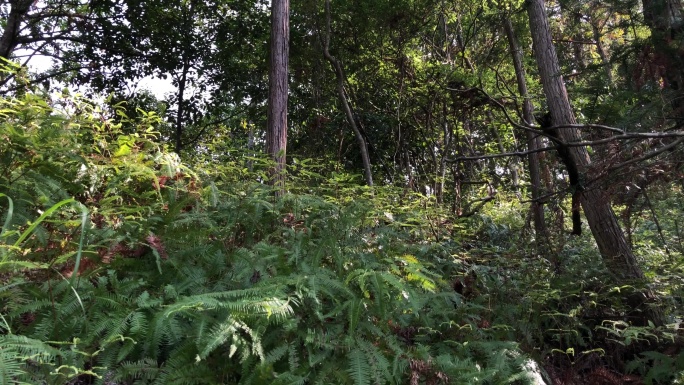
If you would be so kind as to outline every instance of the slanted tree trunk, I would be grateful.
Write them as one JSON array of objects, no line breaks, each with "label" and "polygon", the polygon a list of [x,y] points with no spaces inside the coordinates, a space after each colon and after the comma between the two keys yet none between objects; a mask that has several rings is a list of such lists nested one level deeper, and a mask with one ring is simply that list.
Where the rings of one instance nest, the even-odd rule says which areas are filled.
[{"label": "slanted tree trunk", "polygon": [[[558,153],[567,165],[574,191],[579,194],[579,198],[591,231],[606,265],[617,284],[626,284],[644,281],[644,275],[621,229],[611,206],[608,194],[597,186],[581,186],[586,174],[590,169],[591,161],[585,146],[565,147],[564,144],[581,141],[581,132],[576,128],[563,127],[549,133],[557,136],[561,143],[556,142],[561,148]],[[557,55],[552,40],[545,8],[544,0],[527,0],[526,4],[529,17],[534,49],[543,88],[547,100],[552,126],[559,126],[577,124],[560,71]],[[645,289],[642,293],[636,293],[628,298],[630,304],[636,310],[642,312],[641,321],[650,320],[657,325],[664,325],[663,314],[646,302],[655,300],[653,293]]]},{"label": "slanted tree trunk", "polygon": [[28,12],[34,0],[15,0],[11,1],[10,0],[11,8],[2,36],[0,38],[0,57],[9,59],[17,44],[17,36],[21,22],[24,17]]},{"label": "slanted tree trunk", "polygon": [[[550,236],[544,215],[544,206],[541,200],[541,194],[540,160],[539,153],[533,152],[541,147],[540,138],[531,131],[527,131],[527,144],[529,153],[528,158],[528,164],[530,175],[531,190],[532,198],[531,211],[536,235],[537,243],[541,250],[549,250],[549,242]],[[518,91],[523,101],[523,118],[526,124],[530,125],[534,123],[533,106],[529,97],[525,76],[525,70],[523,64],[523,53],[516,38],[510,18],[506,17],[504,23],[504,28],[508,39],[516,76]]]},{"label": "slanted tree trunk", "polygon": [[267,152],[276,164],[271,171],[271,183],[276,188],[276,196],[284,195],[285,189],[285,175],[287,136],[288,77],[289,39],[289,0],[272,0],[271,17],[271,35],[270,54],[269,87],[266,140],[266,148]]},{"label": "slanted tree trunk", "polygon": [[331,55],[329,50],[331,33],[331,27],[330,0],[326,0],[325,4],[326,20],[326,34],[323,38],[323,52],[324,56],[335,72],[337,84],[337,93],[348,123],[351,127],[357,140],[362,159],[364,172],[365,181],[368,186],[373,186],[373,181],[371,165],[368,149],[368,144],[355,119],[351,107],[349,103],[345,86],[346,79],[341,64],[337,58]]},{"label": "slanted tree trunk", "polygon": [[592,34],[596,47],[597,53],[598,53],[605,71],[610,87],[614,87],[615,81],[612,72],[611,64],[609,58],[602,41],[602,37],[600,29],[598,23],[599,23],[594,14],[590,15],[590,22],[592,30]]}]

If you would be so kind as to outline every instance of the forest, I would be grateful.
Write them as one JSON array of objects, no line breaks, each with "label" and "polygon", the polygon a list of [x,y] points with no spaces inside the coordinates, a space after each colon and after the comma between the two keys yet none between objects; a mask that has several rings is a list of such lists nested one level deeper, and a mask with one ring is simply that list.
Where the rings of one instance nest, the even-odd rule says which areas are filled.
[{"label": "forest", "polygon": [[438,385],[443,384],[658,385],[684,382],[684,1],[672,0],[2,0],[0,12],[0,384],[101,385],[166,384]]}]

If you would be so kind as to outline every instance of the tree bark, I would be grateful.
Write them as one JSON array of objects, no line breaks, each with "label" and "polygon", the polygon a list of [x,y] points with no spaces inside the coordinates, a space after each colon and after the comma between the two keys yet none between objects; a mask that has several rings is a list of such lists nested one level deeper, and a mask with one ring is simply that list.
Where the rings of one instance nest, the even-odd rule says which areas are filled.
[{"label": "tree bark", "polygon": [[666,82],[666,86],[670,89],[675,90],[679,90],[683,87],[684,67],[684,60],[681,53],[682,45],[676,42],[681,36],[684,20],[682,19],[684,11],[680,0],[642,0],[644,19],[651,32],[651,39],[656,55],[655,61],[664,67],[662,75]]},{"label": "tree bark", "polygon": [[[644,276],[631,249],[628,244],[610,204],[608,194],[596,186],[581,186],[584,176],[590,169],[591,161],[586,147],[565,147],[566,167],[570,161],[575,165],[580,182],[572,188],[579,189],[580,201],[590,228],[606,266],[616,282],[620,284],[643,283]],[[526,4],[529,17],[534,49],[543,88],[547,100],[552,126],[577,124],[560,71],[557,55],[552,40],[545,8],[544,0],[527,0]],[[631,306],[642,314],[642,321],[650,320],[657,325],[664,325],[663,314],[643,300],[654,301],[654,294],[648,290],[630,296],[628,300]],[[552,133],[561,141],[556,145],[580,141],[582,136],[577,128],[561,128]]]},{"label": "tree bark", "polygon": [[[183,135],[185,119],[185,101],[184,97],[188,82],[188,75],[192,67],[192,43],[187,34],[182,41],[182,65],[180,77],[178,80],[177,99],[177,112],[174,124],[174,133],[175,151],[179,156],[183,148]],[[195,12],[195,0],[193,0],[188,3],[189,8],[183,10],[183,27],[185,31],[190,31],[193,27]]]},{"label": "tree bark", "polygon": [[591,25],[593,38],[596,46],[597,53],[598,53],[605,71],[610,87],[613,88],[615,83],[609,58],[607,53],[602,42],[602,37],[601,32],[598,25],[598,22],[594,16],[590,14],[590,23]]},{"label": "tree bark", "polygon": [[642,0],[644,19],[651,32],[651,41],[655,55],[653,59],[661,68],[659,76],[664,82],[664,88],[675,93],[669,97],[677,120],[681,122],[684,111],[684,101],[681,95],[684,90],[684,46],[681,42],[684,23],[683,17],[684,11],[681,0]]},{"label": "tree bark", "polygon": [[178,87],[177,94],[178,102],[176,120],[174,124],[175,148],[175,152],[180,155],[183,145],[182,141],[183,131],[183,124],[185,111],[184,108],[185,104],[184,95],[187,81],[187,77],[190,66],[186,57],[183,61],[183,67],[181,76],[178,82]]},{"label": "tree bark", "polygon": [[271,172],[271,183],[275,188],[276,196],[284,195],[285,191],[285,173],[287,137],[288,76],[289,40],[289,0],[273,0],[271,11],[271,35],[270,54],[269,87],[266,140],[266,149],[275,164]]},{"label": "tree bark", "polygon": [[10,2],[11,4],[11,9],[2,35],[0,38],[0,56],[8,60],[17,45],[17,36],[19,29],[22,20],[28,12],[34,0],[15,0]]},{"label": "tree bark", "polygon": [[561,12],[567,19],[565,26],[575,30],[571,37],[575,71],[581,72],[585,70],[587,65],[585,58],[584,49],[582,41],[584,40],[581,29],[583,24],[581,18],[582,18],[582,14],[571,6],[570,7],[567,1],[559,1]]},{"label": "tree bark", "polygon": [[[538,153],[534,151],[541,147],[540,138],[534,133],[526,131],[528,151],[532,152],[528,155],[528,164],[530,173],[531,191],[532,197],[531,210],[535,231],[538,246],[540,247],[541,251],[549,249],[550,234],[545,221],[544,212],[544,205],[541,199],[541,187],[540,158]],[[518,90],[523,101],[523,118],[526,124],[530,125],[534,123],[534,108],[529,97],[525,76],[525,70],[523,64],[523,53],[518,44],[510,18],[506,17],[504,23],[505,32],[507,36],[512,57],[515,71]]]},{"label": "tree bark", "polygon": [[365,181],[368,186],[373,186],[373,181],[371,165],[368,149],[368,144],[361,130],[355,120],[345,89],[345,78],[343,69],[338,59],[331,55],[329,51],[331,31],[330,14],[330,0],[326,0],[325,4],[326,18],[326,33],[323,44],[323,52],[324,56],[332,66],[336,76],[337,86],[336,86],[339,99],[345,114],[347,121],[351,127],[356,137],[361,155],[363,164]]}]

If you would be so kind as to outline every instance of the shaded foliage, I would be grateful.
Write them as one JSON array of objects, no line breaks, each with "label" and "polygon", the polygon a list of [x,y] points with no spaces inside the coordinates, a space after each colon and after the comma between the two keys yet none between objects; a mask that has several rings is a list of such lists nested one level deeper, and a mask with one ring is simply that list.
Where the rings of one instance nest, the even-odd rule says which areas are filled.
[{"label": "shaded foliage", "polygon": [[[5,381],[64,383],[290,383],[297,382],[366,384],[423,381],[434,383],[485,381],[509,382],[526,377],[519,370],[525,359],[513,341],[499,337],[493,324],[483,323],[487,309],[467,301],[451,287],[449,275],[458,274],[460,262],[442,242],[424,242],[425,237],[443,237],[448,234],[415,211],[428,201],[419,196],[405,197],[398,207],[394,190],[373,196],[340,175],[330,178],[302,168],[298,184],[310,193],[289,194],[274,203],[270,190],[239,167],[228,165],[193,172],[153,142],[156,115],[129,124],[138,130],[126,133],[108,119],[106,110],[78,98],[63,97],[57,110],[39,96],[28,92],[20,99],[4,99],[2,193],[11,204],[3,214],[2,255],[3,374]],[[80,205],[86,208],[89,220],[84,227],[77,219]],[[442,275],[442,266],[454,266],[452,273]],[[268,169],[268,163],[255,163],[255,168]],[[61,201],[74,196],[71,206]],[[348,199],[354,189],[358,199]]]}]

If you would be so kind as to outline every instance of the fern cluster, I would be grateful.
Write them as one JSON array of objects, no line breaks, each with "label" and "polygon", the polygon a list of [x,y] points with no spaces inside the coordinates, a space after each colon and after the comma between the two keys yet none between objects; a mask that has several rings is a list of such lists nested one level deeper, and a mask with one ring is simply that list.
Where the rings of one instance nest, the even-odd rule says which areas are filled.
[{"label": "fern cluster", "polygon": [[78,98],[63,98],[61,110],[39,95],[28,92],[16,99],[2,99],[4,113],[0,117],[0,198],[4,197],[0,241],[2,253],[0,300],[0,383],[191,384],[368,384],[525,383],[524,358],[516,344],[493,323],[491,310],[454,289],[454,279],[465,274],[467,264],[457,255],[440,211],[425,210],[431,200],[387,189],[369,190],[357,187],[341,174],[325,175],[299,169],[299,187],[278,200],[259,180],[268,163],[253,161],[254,173],[235,163],[220,165],[199,162],[193,171],[156,141],[154,114],[126,125],[138,130],[125,132],[110,120],[109,111]]}]

